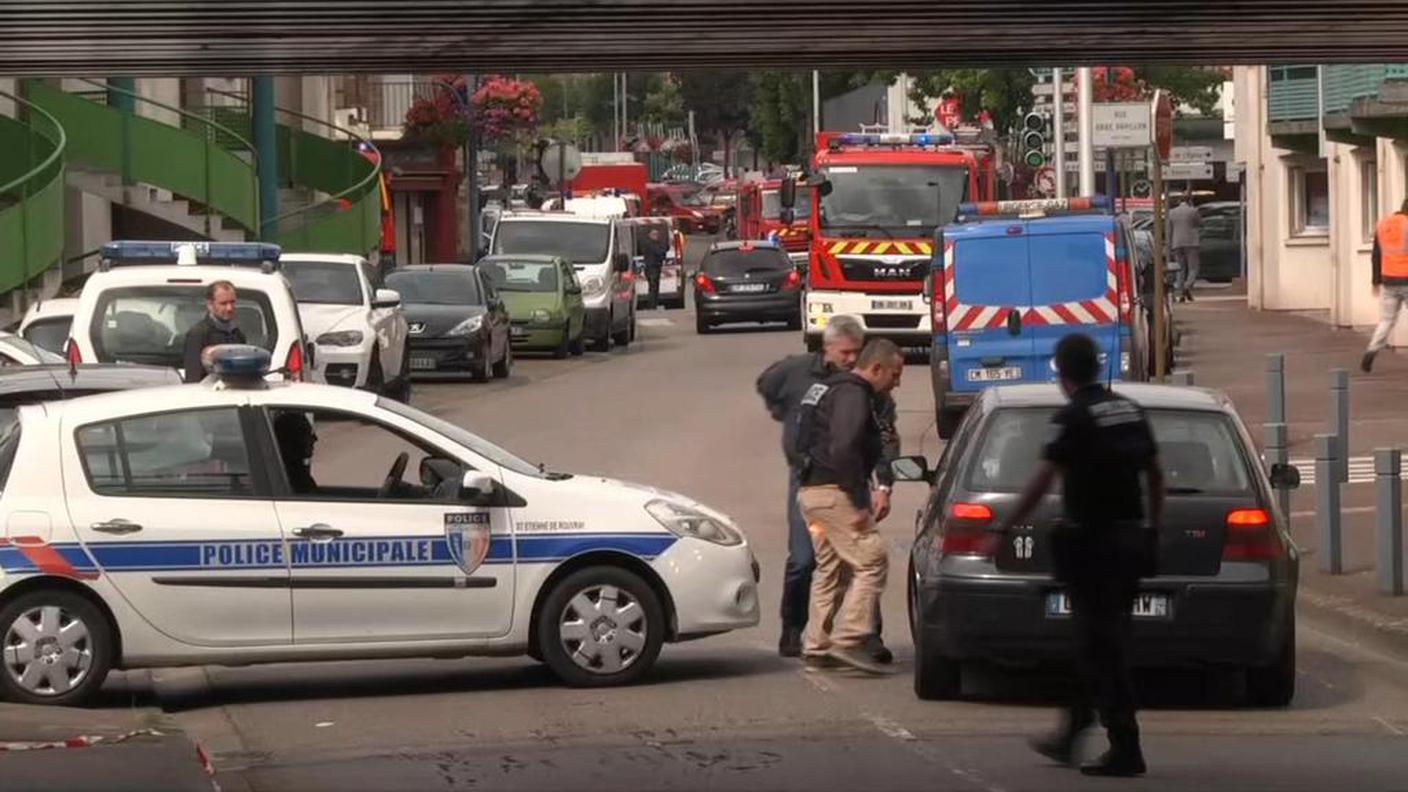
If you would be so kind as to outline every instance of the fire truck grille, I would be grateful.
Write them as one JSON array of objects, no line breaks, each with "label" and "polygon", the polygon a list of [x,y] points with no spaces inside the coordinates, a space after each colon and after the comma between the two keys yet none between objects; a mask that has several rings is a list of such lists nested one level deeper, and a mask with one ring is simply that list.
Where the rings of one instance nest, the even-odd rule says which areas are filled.
[{"label": "fire truck grille", "polygon": [[876,259],[842,256],[838,258],[846,280],[859,282],[870,281],[922,281],[928,270],[930,260],[923,258],[901,260],[895,264]]}]

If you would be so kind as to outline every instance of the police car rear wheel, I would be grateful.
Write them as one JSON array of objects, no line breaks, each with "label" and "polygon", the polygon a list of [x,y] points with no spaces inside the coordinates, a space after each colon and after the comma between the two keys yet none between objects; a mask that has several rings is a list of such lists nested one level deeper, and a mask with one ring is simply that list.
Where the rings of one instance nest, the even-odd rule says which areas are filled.
[{"label": "police car rear wheel", "polygon": [[545,662],[567,684],[578,687],[612,686],[633,682],[648,670],[657,657],[663,641],[664,627],[663,609],[653,590],[636,574],[614,567],[590,567],[570,574],[555,587],[544,602],[538,620],[538,644]]},{"label": "police car rear wheel", "polygon": [[96,606],[83,597],[68,591],[42,590],[20,596],[0,610],[0,627],[3,631],[3,670],[0,674],[0,689],[8,699],[22,703],[66,705],[82,702],[101,686],[111,666],[114,640],[108,622]]}]

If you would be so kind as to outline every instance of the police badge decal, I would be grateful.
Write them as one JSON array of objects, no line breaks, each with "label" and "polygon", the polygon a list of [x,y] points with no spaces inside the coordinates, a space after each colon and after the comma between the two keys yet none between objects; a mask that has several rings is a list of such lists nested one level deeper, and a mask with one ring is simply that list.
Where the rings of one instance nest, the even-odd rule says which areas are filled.
[{"label": "police badge decal", "polygon": [[483,562],[487,556],[490,546],[490,515],[486,513],[446,513],[444,517],[445,535],[450,555],[457,565],[467,574],[472,574]]}]

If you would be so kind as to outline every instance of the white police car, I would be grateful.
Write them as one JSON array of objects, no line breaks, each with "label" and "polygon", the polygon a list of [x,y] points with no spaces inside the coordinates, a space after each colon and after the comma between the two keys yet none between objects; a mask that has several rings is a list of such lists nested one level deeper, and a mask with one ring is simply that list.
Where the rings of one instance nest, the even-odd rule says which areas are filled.
[{"label": "white police car", "polygon": [[73,704],[95,691],[111,668],[391,657],[529,654],[540,659],[571,685],[627,684],[648,670],[665,641],[682,641],[757,624],[757,568],[745,536],[727,516],[680,495],[606,479],[548,472],[455,425],[367,391],[312,384],[263,383],[268,354],[249,346],[225,346],[212,354],[215,375],[207,383],[104,395],[19,408],[17,420],[0,433],[0,519],[6,527],[0,547],[0,693],[30,703]]}]

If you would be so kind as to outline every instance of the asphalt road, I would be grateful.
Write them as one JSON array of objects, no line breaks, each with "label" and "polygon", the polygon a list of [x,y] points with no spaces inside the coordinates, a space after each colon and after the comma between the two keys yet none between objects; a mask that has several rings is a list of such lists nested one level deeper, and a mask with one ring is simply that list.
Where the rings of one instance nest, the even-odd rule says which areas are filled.
[{"label": "asphalt road", "polygon": [[[745,526],[763,568],[764,624],[756,629],[666,648],[644,685],[612,690],[566,690],[531,659],[428,660],[192,669],[118,675],[115,686],[152,700],[211,751],[223,790],[556,789],[799,789],[1051,790],[1127,788],[1182,790],[1408,790],[1408,662],[1374,647],[1350,643],[1332,625],[1300,620],[1300,689],[1287,710],[1243,709],[1235,680],[1187,674],[1142,675],[1140,683],[1148,708],[1142,716],[1151,775],[1135,784],[1094,780],[1047,764],[1025,748],[1025,737],[1055,725],[1051,700],[1066,681],[1039,673],[976,669],[962,702],[922,703],[911,694],[911,649],[899,584],[922,489],[902,486],[884,530],[892,545],[892,589],[885,595],[885,619],[900,674],[882,679],[809,672],[776,656],[777,602],[785,548],[784,483],[777,431],[753,391],[753,379],[767,363],[800,347],[795,332],[748,330],[698,337],[688,311],[643,312],[639,343],[627,350],[562,361],[519,359],[512,379],[481,385],[457,381],[417,382],[415,403],[556,469],[596,472],[680,490],[724,509]],[[906,451],[936,452],[926,372],[912,365],[897,396]],[[382,461],[349,460],[381,470]]]}]

